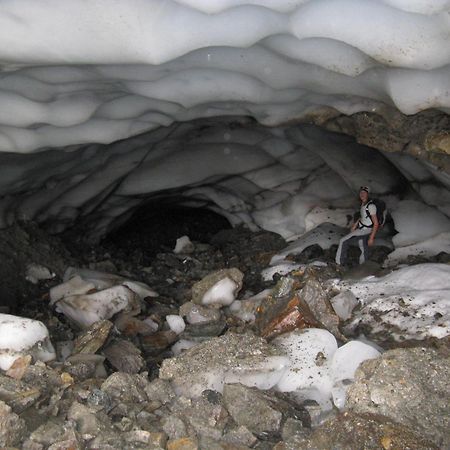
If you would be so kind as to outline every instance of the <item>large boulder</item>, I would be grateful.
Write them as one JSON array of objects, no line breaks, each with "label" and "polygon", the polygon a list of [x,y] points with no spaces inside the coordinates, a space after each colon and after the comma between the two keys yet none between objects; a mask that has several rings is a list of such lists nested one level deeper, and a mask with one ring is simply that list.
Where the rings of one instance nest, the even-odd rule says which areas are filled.
[{"label": "large boulder", "polygon": [[450,377],[450,357],[430,348],[416,347],[418,348],[397,349],[386,352],[379,358],[366,361],[357,370],[355,383],[349,388],[347,400],[347,407],[358,413],[367,413],[380,414],[409,427],[442,448],[450,448],[450,395],[448,385]]}]

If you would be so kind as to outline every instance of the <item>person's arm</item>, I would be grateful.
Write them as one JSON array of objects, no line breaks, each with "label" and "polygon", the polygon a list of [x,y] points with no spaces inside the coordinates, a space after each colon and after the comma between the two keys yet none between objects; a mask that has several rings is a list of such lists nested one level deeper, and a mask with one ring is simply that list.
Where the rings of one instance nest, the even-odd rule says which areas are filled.
[{"label": "person's arm", "polygon": [[376,214],[373,214],[372,216],[371,214],[371,218],[373,225],[371,233],[369,237],[368,244],[370,246],[372,246],[374,242],[375,236],[378,230],[379,226],[379,224],[378,219]]}]

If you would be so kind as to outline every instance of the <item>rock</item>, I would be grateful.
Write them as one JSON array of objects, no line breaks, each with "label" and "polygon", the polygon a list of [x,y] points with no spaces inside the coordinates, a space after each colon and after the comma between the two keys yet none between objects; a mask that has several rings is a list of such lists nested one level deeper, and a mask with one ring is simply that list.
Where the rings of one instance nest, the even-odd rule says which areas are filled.
[{"label": "rock", "polygon": [[244,426],[240,425],[230,430],[223,436],[222,440],[227,443],[237,446],[253,447],[258,441],[258,440],[254,434],[250,432],[248,428]]},{"label": "rock", "polygon": [[227,410],[237,424],[245,427],[251,432],[260,437],[269,436],[279,436],[282,424],[288,417],[303,418],[305,422],[309,419],[306,412],[300,408],[295,408],[285,400],[276,397],[274,393],[269,391],[263,391],[238,384],[225,384],[223,391],[223,401]]},{"label": "rock", "polygon": [[349,319],[354,308],[358,305],[358,301],[355,296],[351,291],[347,290],[331,298],[330,302],[335,312],[339,317],[340,319],[345,320]]},{"label": "rock", "polygon": [[44,280],[49,280],[55,277],[57,275],[51,272],[48,268],[36,263],[32,263],[27,266],[26,271],[26,280],[34,284],[38,284],[39,281]]},{"label": "rock", "polygon": [[135,336],[139,334],[143,336],[149,335],[153,333],[157,330],[158,326],[155,322],[153,324],[147,320],[141,320],[130,315],[131,314],[119,314],[114,322],[115,327],[125,336]]},{"label": "rock", "polygon": [[187,437],[177,439],[173,440],[169,440],[167,444],[167,450],[199,450],[199,447],[197,442],[195,439]]},{"label": "rock", "polygon": [[307,437],[296,435],[289,439],[276,444],[273,450],[315,450],[322,449],[345,450],[377,449],[391,450],[398,449],[421,450],[435,450],[439,449],[433,443],[406,426],[399,424],[384,416],[372,414],[356,414],[352,412],[346,412],[327,421],[316,429]]},{"label": "rock", "polygon": [[35,403],[41,397],[41,390],[26,383],[0,374],[0,400],[8,404],[12,408],[15,413],[20,413]]},{"label": "rock", "polygon": [[309,276],[304,286],[298,294],[299,297],[306,302],[315,318],[337,338],[345,342],[347,338],[343,336],[339,329],[339,318],[336,314],[330,302],[326,293],[317,279]]},{"label": "rock", "polygon": [[178,336],[182,339],[193,341],[200,342],[215,336],[219,336],[225,329],[227,324],[223,316],[219,318],[221,319],[215,321],[203,322],[192,324],[187,325],[184,331]]},{"label": "rock", "polygon": [[77,380],[80,381],[96,377],[101,378],[105,378],[107,375],[104,365],[105,357],[101,355],[82,353],[68,357],[64,363],[64,370]]},{"label": "rock", "polygon": [[28,355],[17,358],[8,370],[7,369],[6,375],[9,377],[19,380],[21,380],[25,372],[30,365],[32,360],[32,359],[31,355]]},{"label": "rock", "polygon": [[238,382],[252,386],[257,386],[267,390],[278,381],[289,362],[288,358],[280,351],[267,344],[265,340],[250,333],[239,334],[229,332],[224,335],[201,343],[176,357],[163,360],[159,375],[161,379],[171,380],[177,392],[188,397],[197,397],[206,389],[221,391],[224,383]]},{"label": "rock", "polygon": [[146,384],[144,388],[148,398],[153,401],[159,401],[163,405],[169,402],[174,399],[176,395],[172,388],[170,382],[157,378],[151,382]]},{"label": "rock", "polygon": [[311,328],[321,328],[322,326],[314,316],[306,302],[301,299],[298,295],[294,294],[293,296],[288,295],[283,297],[274,297],[270,296],[262,302],[260,306],[257,310],[256,322],[255,323],[261,336],[267,339],[271,339],[279,335],[296,329]]},{"label": "rock", "polygon": [[148,384],[148,382],[143,376],[127,374],[127,373],[116,372],[107,378],[101,386],[101,389],[109,395],[113,399],[118,402],[133,403],[135,404],[147,402],[148,398],[146,394],[145,389]]},{"label": "rock", "polygon": [[192,303],[199,304],[229,305],[235,299],[235,295],[239,292],[242,287],[243,278],[244,276],[242,272],[235,268],[229,269],[222,269],[208,275],[200,281],[196,283],[192,286]]},{"label": "rock", "polygon": [[195,324],[205,322],[218,321],[222,315],[221,311],[217,309],[196,304],[192,302],[187,302],[180,306],[179,313],[181,317],[186,317],[186,321],[190,324]]},{"label": "rock", "polygon": [[175,254],[189,254],[193,253],[195,248],[194,245],[191,241],[188,236],[182,236],[176,240],[176,245],[173,251],[174,251]]},{"label": "rock", "polygon": [[61,419],[52,417],[47,421],[41,425],[29,435],[28,446],[31,442],[41,444],[45,447],[47,447],[55,443],[67,441],[74,441],[79,445],[73,448],[81,448],[81,438],[75,428],[75,424],[70,422],[65,422]]},{"label": "rock", "polygon": [[159,354],[166,349],[175,342],[178,340],[178,336],[175,332],[171,331],[159,331],[150,335],[141,337],[141,346],[144,351],[147,355],[155,356]]},{"label": "rock", "polygon": [[73,295],[69,297],[65,297],[56,302],[56,311],[62,313],[73,323],[81,329],[86,329],[96,322],[102,320],[111,318],[120,311],[134,311],[139,314],[140,307],[137,295],[132,290],[125,286],[115,286],[93,293],[88,293],[81,295]]},{"label": "rock", "polygon": [[448,381],[450,377],[450,357],[441,355],[432,348],[418,348],[398,349],[388,351],[379,358],[364,362],[356,372],[355,383],[349,388],[346,406],[358,413],[372,413],[381,414],[404,425],[409,427],[439,447],[446,448],[450,447],[450,397],[448,387]]},{"label": "rock", "polygon": [[78,336],[74,343],[73,354],[82,353],[86,353],[95,354],[104,344],[110,333],[113,326],[112,322],[105,320],[101,320],[94,323],[85,331]]},{"label": "rock", "polygon": [[2,448],[9,447],[14,447],[20,443],[26,435],[27,429],[25,421],[12,411],[11,407],[2,401],[0,401],[0,445]]},{"label": "rock", "polygon": [[176,415],[172,414],[165,417],[161,420],[163,430],[171,440],[176,440],[182,438],[187,435],[187,427],[185,422],[179,417]]},{"label": "rock", "polygon": [[216,398],[212,398],[207,396],[202,396],[194,399],[190,399],[183,397],[178,397],[169,407],[172,412],[182,419],[188,426],[188,430],[192,429],[197,437],[209,437],[219,441],[228,422],[229,416],[227,412],[222,405],[222,402],[216,401]]},{"label": "rock", "polygon": [[67,413],[67,420],[73,420],[76,424],[77,431],[81,434],[83,438],[92,439],[92,437],[98,436],[101,432],[111,430],[112,424],[108,416],[101,412],[91,410],[90,408],[77,402],[73,402]]},{"label": "rock", "polygon": [[129,374],[137,373],[141,370],[145,363],[141,355],[141,351],[133,344],[129,341],[121,339],[114,339],[110,344],[103,349],[103,353],[111,365],[120,372],[130,373]]}]

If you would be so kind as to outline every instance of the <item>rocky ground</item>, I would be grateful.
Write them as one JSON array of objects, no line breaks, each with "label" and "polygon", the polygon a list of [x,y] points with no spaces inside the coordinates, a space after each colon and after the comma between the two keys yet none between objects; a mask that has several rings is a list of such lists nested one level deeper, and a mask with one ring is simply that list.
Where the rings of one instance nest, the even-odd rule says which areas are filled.
[{"label": "rocky ground", "polygon": [[[169,450],[308,449],[427,449],[450,448],[450,415],[448,381],[450,374],[450,347],[448,338],[398,343],[378,337],[377,344],[386,350],[381,357],[365,361],[356,372],[354,383],[350,386],[345,409],[325,411],[313,400],[302,401],[288,393],[252,387],[236,381],[225,382],[221,389],[202,389],[201,376],[209,370],[226,371],[237,367],[250,369],[261,362],[260,358],[277,355],[271,343],[274,338],[296,329],[327,328],[341,344],[351,337],[343,331],[345,323],[329,309],[328,279],[384,273],[379,264],[389,250],[380,248],[371,255],[374,261],[365,268],[343,270],[332,263],[335,249],[325,250],[312,246],[291,260],[306,264],[319,259],[328,265],[309,266],[285,276],[275,275],[273,280],[263,281],[260,274],[275,253],[287,245],[279,236],[268,232],[253,233],[241,228],[220,231],[206,243],[197,242],[178,255],[170,249],[148,256],[139,248],[132,250],[111,245],[67,250],[65,243],[29,224],[0,231],[0,278],[1,312],[40,320],[47,326],[58,357],[47,364],[23,354],[8,371],[0,371],[0,444],[1,448],[44,449],[165,449]],[[68,266],[89,268],[144,283],[158,293],[158,297],[142,295],[137,310],[125,311],[81,329],[65,315],[56,311],[49,293],[63,282],[63,275]],[[197,301],[224,273],[239,285],[239,299],[249,299],[267,288],[266,296],[247,302],[237,315],[225,307],[207,307]],[[175,332],[168,324],[167,317],[183,316],[187,323],[182,331]],[[439,255],[439,262],[448,262],[448,255]],[[195,342],[196,346],[188,351],[186,342]],[[198,383],[198,396],[189,395]],[[350,256],[356,261],[357,251]],[[255,320],[246,319],[245,312]]]}]

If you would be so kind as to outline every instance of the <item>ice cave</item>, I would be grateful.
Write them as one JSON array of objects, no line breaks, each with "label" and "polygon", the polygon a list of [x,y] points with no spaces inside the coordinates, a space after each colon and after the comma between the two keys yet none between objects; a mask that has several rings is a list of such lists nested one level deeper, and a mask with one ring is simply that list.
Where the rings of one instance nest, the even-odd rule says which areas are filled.
[{"label": "ice cave", "polygon": [[[450,0],[398,0],[4,0],[0,10],[0,446],[29,450],[82,449],[224,450],[257,449],[433,449],[450,447],[450,197]],[[349,246],[349,265],[341,265],[336,254],[360,207],[361,185],[385,206],[387,221],[376,225],[367,260],[358,259],[359,245]]]}]

